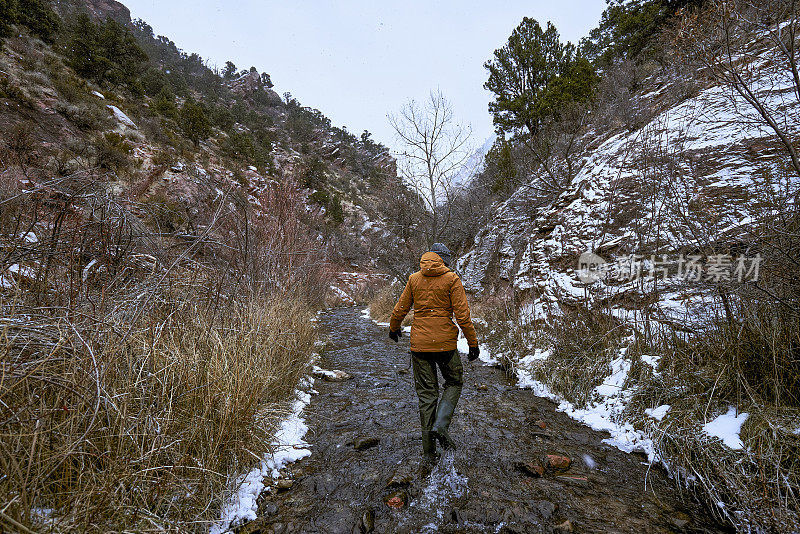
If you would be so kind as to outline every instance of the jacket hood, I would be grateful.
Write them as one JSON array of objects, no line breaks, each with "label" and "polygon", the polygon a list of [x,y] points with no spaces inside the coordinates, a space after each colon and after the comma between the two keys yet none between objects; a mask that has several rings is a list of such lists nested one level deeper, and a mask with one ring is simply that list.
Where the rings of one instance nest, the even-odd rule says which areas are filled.
[{"label": "jacket hood", "polygon": [[420,270],[424,276],[439,276],[449,271],[450,269],[444,265],[442,258],[437,254],[433,252],[427,252],[422,255],[420,262]]}]

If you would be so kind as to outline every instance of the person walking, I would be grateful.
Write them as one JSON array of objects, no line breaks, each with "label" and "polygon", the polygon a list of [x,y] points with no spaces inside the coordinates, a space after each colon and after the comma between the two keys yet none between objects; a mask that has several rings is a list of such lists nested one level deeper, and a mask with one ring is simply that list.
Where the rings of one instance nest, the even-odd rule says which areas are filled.
[{"label": "person walking", "polygon": [[[448,432],[449,426],[462,389],[463,381],[463,368],[457,348],[458,329],[453,321],[453,315],[469,345],[469,362],[473,361],[479,357],[479,347],[464,288],[458,275],[449,268],[451,254],[448,248],[440,243],[435,243],[429,252],[423,254],[420,261],[420,270],[411,275],[392,313],[389,328],[389,337],[396,343],[402,335],[401,324],[413,305],[414,313],[410,339],[415,389],[417,394],[422,434],[423,453],[426,460],[436,460],[436,441],[444,448],[454,448],[455,444]],[[437,366],[445,381],[441,400],[438,395]]]}]

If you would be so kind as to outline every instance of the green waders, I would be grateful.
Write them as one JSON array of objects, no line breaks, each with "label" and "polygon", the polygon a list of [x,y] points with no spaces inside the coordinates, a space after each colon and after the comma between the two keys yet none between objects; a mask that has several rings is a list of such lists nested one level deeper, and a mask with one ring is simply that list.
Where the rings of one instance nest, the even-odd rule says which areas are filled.
[{"label": "green waders", "polygon": [[[448,435],[448,428],[463,387],[463,368],[458,350],[432,353],[412,352],[412,357],[415,388],[417,395],[422,432],[423,452],[426,457],[435,456],[436,446],[435,438],[439,440],[446,449],[455,445]],[[437,365],[444,379],[444,387],[441,399],[438,398],[438,388]]]}]

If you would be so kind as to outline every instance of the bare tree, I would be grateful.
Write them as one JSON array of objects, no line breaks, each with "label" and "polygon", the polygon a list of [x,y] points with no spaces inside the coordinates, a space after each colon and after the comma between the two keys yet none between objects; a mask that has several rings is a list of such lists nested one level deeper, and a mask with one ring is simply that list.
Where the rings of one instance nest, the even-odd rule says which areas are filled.
[{"label": "bare tree", "polygon": [[471,128],[460,124],[455,120],[451,103],[438,91],[433,91],[422,105],[411,99],[400,111],[398,116],[389,115],[389,120],[403,146],[400,156],[400,171],[403,178],[413,186],[424,200],[430,216],[426,237],[430,245],[441,236],[449,223],[454,178],[469,157],[468,144],[471,134]]}]

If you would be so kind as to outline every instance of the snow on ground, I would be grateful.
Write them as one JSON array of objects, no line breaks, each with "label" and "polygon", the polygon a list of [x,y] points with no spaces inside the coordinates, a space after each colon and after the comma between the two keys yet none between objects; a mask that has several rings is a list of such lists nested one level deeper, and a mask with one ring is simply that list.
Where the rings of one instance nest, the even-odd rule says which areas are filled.
[{"label": "snow on ground", "polygon": [[[303,439],[308,430],[301,412],[310,402],[311,395],[298,389],[290,414],[282,422],[273,439],[272,446],[273,452],[263,459],[260,466],[239,477],[234,485],[237,489],[223,509],[221,520],[210,528],[210,534],[221,534],[229,531],[232,527],[257,518],[257,498],[267,487],[264,482],[265,478],[277,479],[282,469],[288,464],[311,455],[309,444]],[[311,388],[314,379],[309,377],[302,381],[301,387]]]},{"label": "snow on ground", "polygon": [[312,373],[320,377],[326,377],[330,379],[339,379],[341,375],[334,371],[328,370],[325,369],[316,365],[312,365]]},{"label": "snow on ground", "polygon": [[594,430],[610,432],[611,436],[602,441],[628,453],[638,451],[645,452],[650,462],[660,460],[653,443],[644,433],[634,428],[629,422],[622,423],[622,416],[626,405],[634,393],[633,389],[624,387],[631,366],[630,361],[625,358],[626,349],[621,349],[618,357],[609,364],[610,373],[602,383],[594,389],[594,400],[585,408],[577,408],[570,402],[551,392],[547,385],[533,378],[530,368],[532,361],[545,359],[550,355],[545,351],[538,351],[522,359],[516,369],[519,388],[530,388],[535,395],[549,399],[559,403],[557,409]]},{"label": "snow on ground", "polygon": [[[484,344],[479,344],[480,351],[479,360],[483,362],[487,365],[499,365],[499,359],[495,356],[493,356],[488,345]],[[460,334],[457,343],[457,349],[459,353],[466,354],[469,352],[469,345],[467,339]]]},{"label": "snow on ground", "polygon": [[742,426],[749,416],[749,414],[744,412],[737,414],[737,410],[734,406],[729,406],[727,413],[720,415],[710,422],[705,424],[702,428],[704,432],[710,436],[720,439],[727,446],[732,449],[743,449],[743,444],[740,438],[740,432]]},{"label": "snow on ground", "polygon": [[117,121],[131,128],[136,128],[136,124],[121,110],[117,106],[111,105],[106,105],[113,114]]},{"label": "snow on ground", "polygon": [[353,304],[355,302],[350,295],[340,288],[334,285],[330,285],[329,288],[345,303]]},{"label": "snow on ground", "polygon": [[661,405],[656,408],[650,409],[645,409],[645,414],[649,416],[658,421],[662,421],[666,414],[670,410],[671,406],[669,405]]}]

